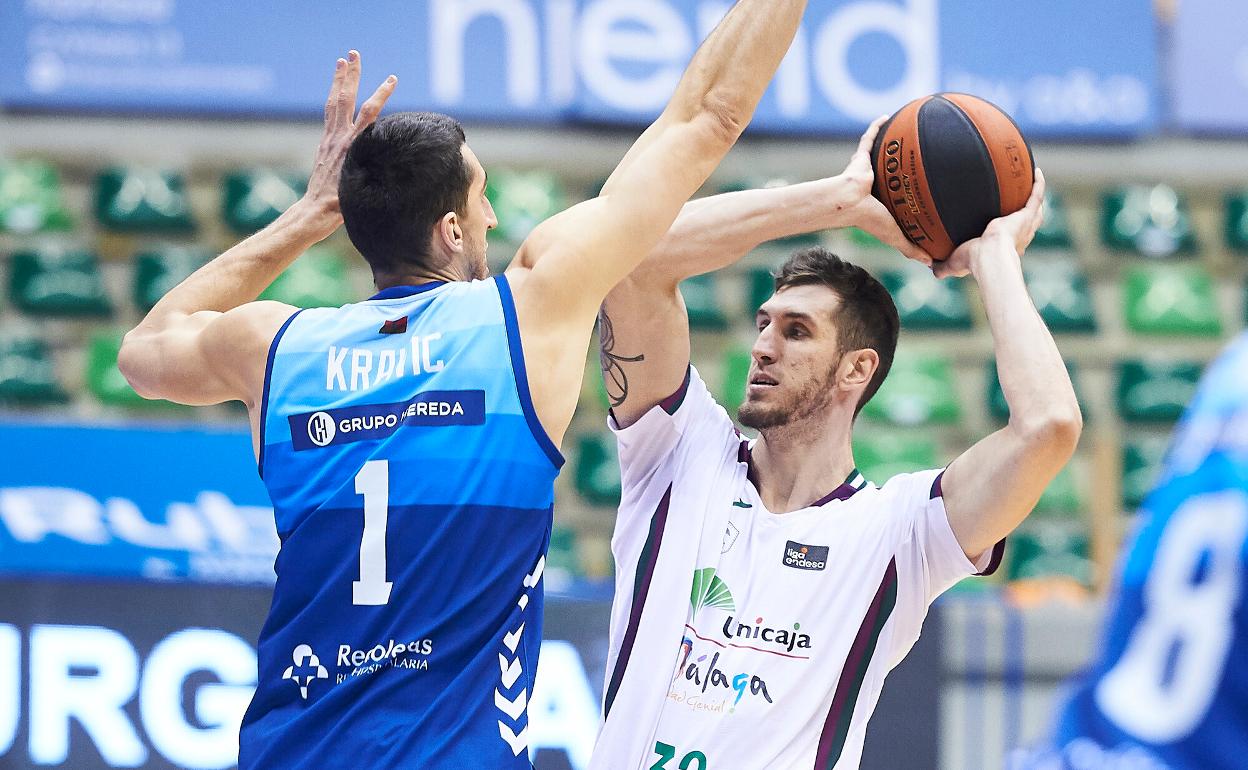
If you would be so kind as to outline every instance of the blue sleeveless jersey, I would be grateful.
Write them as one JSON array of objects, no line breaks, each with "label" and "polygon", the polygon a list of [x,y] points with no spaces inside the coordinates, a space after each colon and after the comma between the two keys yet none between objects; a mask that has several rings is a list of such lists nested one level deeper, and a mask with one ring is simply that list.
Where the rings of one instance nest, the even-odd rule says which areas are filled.
[{"label": "blue sleeveless jersey", "polygon": [[563,460],[538,423],[530,400],[514,309],[505,277],[490,280],[387,289],[368,301],[336,309],[303,310],[290,319],[271,344],[261,421],[260,471],[272,499],[281,545],[272,607],[259,639],[258,688],[243,721],[239,764],[245,768],[528,768],[526,707],[538,661],[543,607],[541,577],[552,523],[553,481]]},{"label": "blue sleeveless jersey", "polygon": [[1243,336],[1212,366],[1178,428],[1165,461],[1160,482],[1144,503],[1138,530],[1125,556],[1101,654],[1060,713],[1052,746],[1021,758],[1016,766],[1047,769],[1090,768],[1213,770],[1248,767],[1248,428],[1248,335]]}]

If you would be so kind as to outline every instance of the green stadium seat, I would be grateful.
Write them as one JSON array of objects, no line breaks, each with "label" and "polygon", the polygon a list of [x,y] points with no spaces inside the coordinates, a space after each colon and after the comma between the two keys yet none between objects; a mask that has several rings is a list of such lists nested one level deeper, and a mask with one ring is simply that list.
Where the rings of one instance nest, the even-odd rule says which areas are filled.
[{"label": "green stadium seat", "polygon": [[928,268],[912,262],[913,267],[908,266],[904,269],[887,271],[881,274],[880,280],[892,296],[898,311],[903,329],[919,331],[934,330],[963,330],[972,328],[972,317],[963,282],[936,279]]},{"label": "green stadium seat", "polygon": [[[792,180],[779,178],[769,179],[737,179],[720,185],[717,192],[721,194],[756,189],[772,189],[793,184]],[[821,233],[817,232],[799,234],[771,242],[774,247],[783,249],[794,250],[809,246],[818,245],[822,239]]]},{"label": "green stadium seat", "polygon": [[878,485],[882,485],[896,475],[934,468],[942,466],[934,439],[908,433],[904,434],[892,431],[859,430],[854,434],[854,455],[857,466],[866,478]]},{"label": "green stadium seat", "polygon": [[1153,335],[1204,337],[1219,337],[1222,333],[1222,324],[1213,283],[1209,274],[1195,266],[1156,266],[1138,267],[1127,271],[1124,281],[1125,316],[1128,328],[1135,333]]},{"label": "green stadium seat", "polygon": [[614,441],[611,437],[600,434],[584,434],[577,438],[574,478],[574,485],[581,496],[588,502],[595,505],[618,505],[621,493],[621,483],[617,452]]},{"label": "green stadium seat", "polygon": [[775,283],[773,271],[769,268],[756,268],[749,269],[747,276],[747,298],[745,310],[745,314],[752,323],[756,318],[758,309],[773,295]]},{"label": "green stadium seat", "polygon": [[79,251],[39,250],[13,253],[9,287],[9,293],[13,305],[26,313],[39,316],[90,317],[106,317],[112,313],[112,304],[105,291],[97,256],[93,252]]},{"label": "green stadium seat", "polygon": [[1124,421],[1133,423],[1148,422],[1160,422],[1169,423],[1177,420],[1195,393],[1203,369],[1199,363],[1152,360],[1125,360],[1118,363],[1116,370],[1116,399],[1118,411]]},{"label": "green stadium seat", "polygon": [[101,173],[97,179],[95,207],[98,220],[105,229],[126,233],[147,232],[170,233],[185,233],[193,231],[195,226],[186,192],[186,182],[181,174],[138,168],[112,168]]},{"label": "green stadium seat", "polygon": [[348,277],[348,267],[346,261],[337,251],[325,246],[317,246],[302,255],[278,277],[271,286],[262,293],[260,299],[277,301],[303,308],[320,307],[337,307],[357,299],[352,293]]},{"label": "green stadium seat", "polygon": [[[999,380],[999,373],[994,358],[986,362],[985,366],[987,389],[987,401],[989,413],[993,418],[1001,422],[1009,420],[1009,408]],[[1086,421],[1088,417],[1088,413],[1080,386],[1080,380],[1077,366],[1074,362],[1066,361],[1067,370],[1075,390],[1076,396]]]},{"label": "green stadium seat", "polygon": [[1122,459],[1123,470],[1122,481],[1122,495],[1124,509],[1133,513],[1143,502],[1158,480],[1161,464],[1169,444],[1169,438],[1164,435],[1145,435],[1129,438],[1124,445]]},{"label": "green stadium seat", "polygon": [[1032,514],[1040,519],[1078,519],[1084,514],[1088,507],[1087,497],[1085,493],[1083,467],[1076,458],[1061,470],[1057,476],[1046,488]]},{"label": "green stadium seat", "polygon": [[1227,245],[1232,249],[1241,253],[1248,253],[1248,190],[1239,190],[1227,194],[1225,201],[1225,232]]},{"label": "green stadium seat", "polygon": [[1045,202],[1045,221],[1037,231],[1031,245],[1037,248],[1068,249],[1072,244],[1066,208],[1064,201],[1061,195],[1050,189],[1046,191]]},{"label": "green stadium seat", "polygon": [[70,230],[74,224],[64,202],[61,185],[57,171],[50,165],[39,160],[0,163],[0,232],[20,234]]},{"label": "green stadium seat", "polygon": [[212,254],[202,249],[177,247],[150,250],[135,254],[134,263],[133,302],[144,313],[151,309],[161,297],[196,270],[213,258]]},{"label": "green stadium seat", "polygon": [[1028,290],[1042,318],[1052,332],[1094,333],[1098,326],[1088,277],[1074,261],[1060,260],[1030,260],[1025,267],[1025,276]]},{"label": "green stadium seat", "polygon": [[568,586],[574,581],[585,577],[579,554],[577,533],[574,529],[556,524],[552,530],[546,561],[545,576],[547,590],[559,590]]},{"label": "green stadium seat", "polygon": [[560,178],[554,174],[543,171],[519,171],[500,169],[490,174],[487,187],[487,195],[493,207],[499,223],[490,236],[515,244],[520,244],[539,223],[567,208],[567,195]]},{"label": "green stadium seat", "polygon": [[1167,185],[1146,186],[1134,185],[1105,192],[1102,198],[1102,239],[1106,246],[1148,257],[1167,257],[1173,255],[1194,253],[1197,245],[1186,197]]},{"label": "green stadium seat", "polygon": [[303,196],[306,190],[307,178],[296,174],[282,173],[267,169],[253,169],[231,172],[223,178],[222,205],[222,216],[226,224],[238,234],[245,235],[258,231],[269,224]]},{"label": "green stadium seat", "polygon": [[906,426],[955,423],[961,418],[961,409],[956,394],[952,366],[947,358],[937,355],[907,355],[899,351],[890,371],[879,391],[864,408],[863,413],[870,418]]},{"label": "green stadium seat", "polygon": [[1093,567],[1090,557],[1089,539],[1085,531],[1080,528],[1054,522],[1030,522],[1027,526],[1010,536],[1010,553],[1006,574],[1008,580],[1029,580],[1063,576],[1071,578],[1084,585],[1090,586],[1093,578]]},{"label": "green stadium seat", "polygon": [[54,361],[44,341],[34,336],[7,334],[0,338],[0,403],[23,405],[47,405],[64,403],[69,400],[56,375]]},{"label": "green stadium seat", "polygon": [[734,348],[726,351],[722,364],[722,370],[721,385],[718,396],[718,401],[730,414],[735,415],[737,409],[744,400],[749,377],[749,370],[753,359],[750,350],[746,348]]},{"label": "green stadium seat", "polygon": [[680,287],[687,309],[690,328],[701,330],[722,330],[728,328],[728,321],[722,309],[717,292],[717,284],[714,274],[705,274],[692,277],[683,282]]},{"label": "green stadium seat", "polygon": [[118,370],[117,359],[122,340],[122,333],[104,330],[94,333],[87,345],[86,382],[89,392],[101,403],[107,406],[148,409],[183,409],[178,405],[165,401],[156,401],[144,399],[133,390]]},{"label": "green stadium seat", "polygon": [[851,227],[844,230],[848,238],[850,243],[861,249],[882,249],[891,248],[874,236],[856,227]]}]

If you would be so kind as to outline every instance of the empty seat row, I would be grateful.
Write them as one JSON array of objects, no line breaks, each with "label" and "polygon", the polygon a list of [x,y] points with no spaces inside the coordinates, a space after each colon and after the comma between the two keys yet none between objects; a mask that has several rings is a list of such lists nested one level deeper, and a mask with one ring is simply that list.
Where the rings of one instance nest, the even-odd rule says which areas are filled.
[{"label": "empty seat row", "polygon": [[[1129,185],[1104,191],[1101,197],[1101,240],[1108,248],[1149,257],[1164,257],[1194,253],[1198,247],[1186,195],[1166,185]],[[184,233],[197,227],[188,200],[186,175],[177,172],[140,167],[113,167],[100,172],[95,179],[95,214],[102,227],[119,232]],[[0,231],[27,233],[70,229],[73,219],[65,205],[58,173],[52,165],[36,160],[0,162]],[[517,244],[540,222],[567,207],[575,199],[598,193],[594,188],[573,195],[563,179],[547,171],[498,168],[491,174],[487,191],[501,222],[493,236]],[[245,169],[223,175],[220,213],[227,226],[242,235],[262,228],[306,191],[306,176],[267,169]],[[1248,190],[1227,192],[1224,204],[1224,238],[1229,248],[1248,253]],[[1073,244],[1061,196],[1049,194],[1047,220],[1035,238],[1036,247],[1067,249]],[[717,193],[785,183],[779,180],[742,179],[720,185]],[[817,235],[794,239],[792,246],[818,239]]]},{"label": "empty seat row", "polygon": [[[1125,270],[1122,285],[1122,304],[1126,327],[1136,334],[1217,338],[1226,328],[1213,278],[1195,266],[1156,265]],[[112,305],[103,287],[98,258],[90,251],[46,249],[17,251],[11,255],[9,293],[15,306],[28,314],[44,316],[107,317]],[[912,331],[967,330],[975,325],[964,282],[935,280],[923,267],[882,271],[881,280],[894,297],[904,329]],[[1025,268],[1028,288],[1043,319],[1055,333],[1093,333],[1099,326],[1087,277],[1067,262],[1034,261]],[[298,305],[340,305],[357,297],[350,284],[350,264],[329,247],[318,247],[296,261],[265,296]],[[202,248],[172,247],[145,250],[134,256],[134,305],[146,311],[167,291],[214,255]],[[681,285],[693,329],[724,330],[732,324],[717,287],[722,278],[713,274],[692,278]],[[773,279],[767,269],[753,269],[747,274],[745,306],[750,318],[772,292]]]},{"label": "empty seat row", "polygon": [[[31,316],[75,318],[107,318],[116,310],[106,290],[98,257],[89,251],[43,249],[15,252],[10,260],[9,297],[14,307]],[[301,307],[338,306],[359,298],[351,285],[349,264],[341,254],[329,247],[317,246],[296,260],[261,296]],[[166,293],[215,255],[201,248],[170,247],[139,252],[133,259],[131,299],[138,310],[146,312]]]},{"label": "empty seat row", "polygon": [[[94,186],[94,214],[101,227],[114,232],[177,234],[194,232],[197,224],[190,207],[186,177],[178,173],[140,167],[113,167],[98,173]],[[66,205],[59,176],[53,167],[43,162],[27,161],[0,163],[0,231],[21,234],[71,230],[75,219]],[[227,173],[222,179],[221,216],[226,225],[239,234],[249,234],[264,227],[302,196],[306,189],[306,179],[302,176],[265,169],[252,169]]]}]

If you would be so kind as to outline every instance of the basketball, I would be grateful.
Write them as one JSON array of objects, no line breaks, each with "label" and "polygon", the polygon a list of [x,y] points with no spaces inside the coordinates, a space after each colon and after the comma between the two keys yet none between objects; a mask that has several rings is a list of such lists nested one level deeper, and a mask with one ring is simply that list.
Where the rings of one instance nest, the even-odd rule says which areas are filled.
[{"label": "basketball", "polygon": [[1030,196],[1034,180],[1034,162],[1029,145],[1010,116],[996,106],[978,97],[956,93],[943,93],[920,98],[905,105],[883,125],[871,151],[875,175],[874,195],[886,206],[908,238],[935,259],[946,260],[959,245],[981,235],[990,220],[1021,210]]}]

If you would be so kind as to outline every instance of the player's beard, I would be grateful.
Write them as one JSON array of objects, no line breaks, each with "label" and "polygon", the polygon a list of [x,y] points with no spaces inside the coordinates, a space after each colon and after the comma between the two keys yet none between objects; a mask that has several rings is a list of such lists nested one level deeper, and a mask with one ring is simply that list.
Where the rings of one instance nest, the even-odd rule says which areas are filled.
[{"label": "player's beard", "polygon": [[833,395],[832,388],[835,371],[831,371],[822,377],[813,376],[802,386],[793,390],[780,399],[772,399],[770,403],[750,400],[748,396],[738,409],[738,421],[745,427],[761,431],[784,426],[805,419],[822,411],[831,402]]},{"label": "player's beard", "polygon": [[487,257],[487,244],[484,239],[480,244],[472,243],[465,251],[464,256],[466,280],[483,280],[489,277],[489,273]]}]

